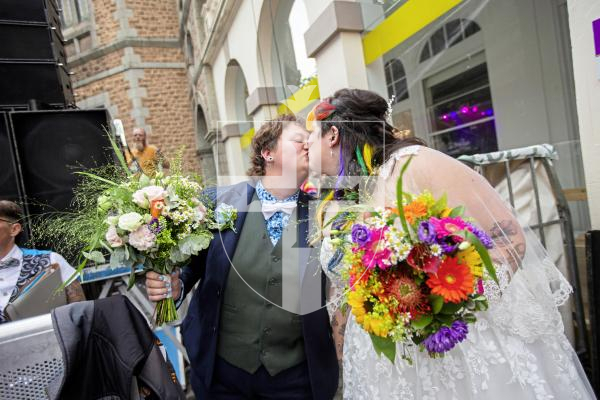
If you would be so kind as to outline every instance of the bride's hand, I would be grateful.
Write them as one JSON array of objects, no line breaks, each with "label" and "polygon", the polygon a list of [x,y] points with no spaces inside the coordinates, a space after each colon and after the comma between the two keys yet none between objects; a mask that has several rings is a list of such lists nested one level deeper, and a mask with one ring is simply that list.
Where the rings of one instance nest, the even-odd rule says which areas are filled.
[{"label": "bride's hand", "polygon": [[149,300],[155,302],[165,299],[168,295],[169,291],[171,291],[173,299],[177,301],[181,295],[181,282],[179,278],[179,270],[177,270],[168,275],[161,275],[152,271],[146,272],[146,288]]}]

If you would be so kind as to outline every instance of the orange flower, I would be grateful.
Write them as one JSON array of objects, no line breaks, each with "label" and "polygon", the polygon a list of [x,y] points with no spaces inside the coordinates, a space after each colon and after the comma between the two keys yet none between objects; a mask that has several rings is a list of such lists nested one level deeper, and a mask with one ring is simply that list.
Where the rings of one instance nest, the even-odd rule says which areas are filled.
[{"label": "orange flower", "polygon": [[447,257],[441,264],[437,273],[429,275],[429,278],[426,283],[431,289],[431,293],[442,296],[446,302],[460,303],[462,301],[467,300],[467,296],[473,292],[474,284],[474,278],[468,266],[459,264],[457,259],[452,257]]},{"label": "orange flower", "polygon": [[152,217],[154,218],[158,218],[160,217],[162,213],[162,209],[163,209],[165,204],[164,200],[160,199],[161,200],[155,200],[151,201],[150,208],[150,212]]},{"label": "orange flower", "polygon": [[404,206],[404,212],[406,220],[412,225],[418,218],[423,217],[427,215],[427,207],[425,203],[418,201],[414,201]]}]

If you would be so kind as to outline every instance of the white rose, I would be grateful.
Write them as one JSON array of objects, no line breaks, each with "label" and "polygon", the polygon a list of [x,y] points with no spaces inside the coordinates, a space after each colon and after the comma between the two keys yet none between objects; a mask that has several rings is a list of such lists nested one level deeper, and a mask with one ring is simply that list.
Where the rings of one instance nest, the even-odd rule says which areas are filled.
[{"label": "white rose", "polygon": [[135,212],[130,212],[132,213],[127,213],[120,216],[118,222],[118,226],[119,228],[130,232],[134,231],[142,225],[143,221],[143,217],[139,214]]},{"label": "white rose", "polygon": [[135,192],[132,197],[133,202],[139,206],[143,208],[149,208],[151,202],[155,200],[163,200],[167,194],[167,193],[162,187],[158,186],[147,186]]},{"label": "white rose", "polygon": [[118,235],[116,227],[114,225],[110,225],[106,233],[105,237],[109,245],[114,248],[119,247],[123,245],[123,241],[121,237]]}]

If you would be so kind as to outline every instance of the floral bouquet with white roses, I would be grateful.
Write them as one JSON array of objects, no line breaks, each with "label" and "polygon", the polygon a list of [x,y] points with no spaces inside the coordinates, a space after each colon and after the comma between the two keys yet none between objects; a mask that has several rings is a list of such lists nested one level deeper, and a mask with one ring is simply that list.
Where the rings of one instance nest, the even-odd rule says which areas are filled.
[{"label": "floral bouquet with white roses", "polygon": [[[199,183],[178,173],[166,176],[161,171],[153,177],[142,175],[130,175],[120,183],[112,182],[97,199],[97,211],[103,222],[97,229],[83,254],[86,259],[99,263],[104,261],[106,252],[110,253],[110,265],[131,267],[130,287],[134,284],[135,266],[143,265],[145,271],[150,270],[162,274],[170,274],[175,268],[185,265],[192,256],[207,248],[213,237],[212,230],[232,228],[237,214],[235,208],[225,209],[225,205],[214,211],[207,207],[200,199],[201,187]],[[158,302],[156,310],[156,324],[161,325],[178,319],[174,300],[169,297]]]}]

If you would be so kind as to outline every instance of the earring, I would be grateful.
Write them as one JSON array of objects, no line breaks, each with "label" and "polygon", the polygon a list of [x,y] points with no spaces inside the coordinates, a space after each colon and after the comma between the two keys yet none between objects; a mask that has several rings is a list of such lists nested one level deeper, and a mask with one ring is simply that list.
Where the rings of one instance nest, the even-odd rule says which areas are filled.
[{"label": "earring", "polygon": [[330,154],[333,159],[334,155],[334,154],[332,149],[330,149]]},{"label": "earring", "polygon": [[272,156],[268,156],[267,159],[268,162],[273,162],[273,160],[274,160]]}]

